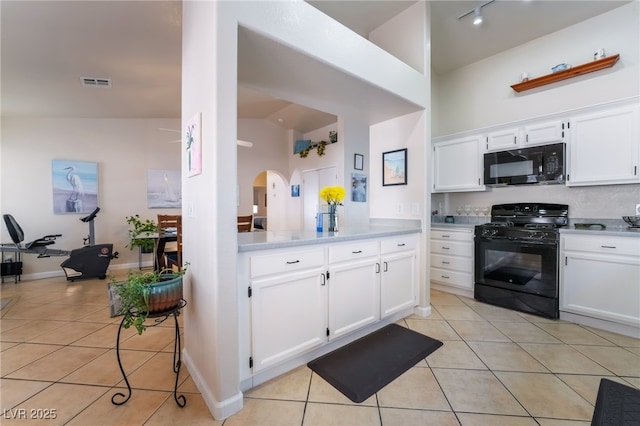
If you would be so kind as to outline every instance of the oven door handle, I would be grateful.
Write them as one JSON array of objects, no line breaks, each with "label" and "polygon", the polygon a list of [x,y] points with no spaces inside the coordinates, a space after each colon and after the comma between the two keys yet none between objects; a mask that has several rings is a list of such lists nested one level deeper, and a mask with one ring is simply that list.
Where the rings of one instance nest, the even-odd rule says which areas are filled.
[{"label": "oven door handle", "polygon": [[523,246],[555,246],[559,245],[557,241],[544,241],[528,240],[509,238],[490,238],[482,237],[480,238],[476,238],[476,242],[490,243],[493,242],[504,242],[519,243]]}]

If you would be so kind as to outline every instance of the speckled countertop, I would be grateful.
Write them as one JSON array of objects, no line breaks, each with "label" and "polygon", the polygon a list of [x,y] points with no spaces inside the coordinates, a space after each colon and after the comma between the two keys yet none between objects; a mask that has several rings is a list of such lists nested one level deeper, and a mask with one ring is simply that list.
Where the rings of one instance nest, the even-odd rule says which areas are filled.
[{"label": "speckled countertop", "polygon": [[281,231],[249,232],[238,233],[238,252],[243,252],[291,247],[349,241],[371,238],[378,238],[422,232],[420,220],[393,220],[375,219],[366,224],[340,228],[338,233],[303,231]]}]

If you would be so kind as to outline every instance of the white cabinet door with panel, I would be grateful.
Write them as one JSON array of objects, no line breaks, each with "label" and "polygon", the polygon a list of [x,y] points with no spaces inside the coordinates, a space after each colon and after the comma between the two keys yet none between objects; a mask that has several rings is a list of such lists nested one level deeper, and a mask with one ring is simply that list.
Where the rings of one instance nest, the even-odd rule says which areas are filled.
[{"label": "white cabinet door with panel", "polygon": [[479,135],[463,138],[433,143],[433,192],[479,191],[486,189],[482,183],[482,162],[481,145],[483,138]]},{"label": "white cabinet door with panel", "polygon": [[590,235],[572,235],[561,235],[560,311],[571,313],[613,322],[628,326],[640,327],[640,238],[634,237],[626,237]]},{"label": "white cabinet door with panel", "polygon": [[299,354],[326,343],[327,313],[327,303],[324,249],[311,249],[250,256],[250,272],[251,278],[249,291],[251,311],[251,346],[253,372],[257,372]]},{"label": "white cabinet door with panel", "polygon": [[556,120],[558,121],[550,121],[546,122],[529,124],[524,126],[524,146],[530,146],[564,142],[565,140],[565,131],[566,124],[562,121]]},{"label": "white cabinet door with panel", "polygon": [[492,132],[487,135],[486,150],[489,151],[496,151],[513,149],[517,147],[519,142],[520,128],[509,128]]},{"label": "white cabinet door with panel", "polygon": [[569,123],[571,134],[570,151],[567,178],[567,186],[621,184],[640,183],[640,135],[639,131],[640,109],[636,104],[631,106],[619,107],[572,117]]},{"label": "white cabinet door with panel", "polygon": [[431,234],[430,279],[433,284],[433,288],[467,296],[473,298],[473,255],[474,245],[472,228],[431,228]]},{"label": "white cabinet door with panel", "polygon": [[327,322],[326,313],[326,283],[322,271],[318,269],[253,282],[251,286],[251,315],[253,371],[258,371],[325,343]]},{"label": "white cabinet door with panel", "polygon": [[382,318],[411,307],[417,305],[417,275],[416,266],[418,239],[416,235],[408,235],[384,239],[381,242],[381,275],[380,280],[381,296],[380,310]]},{"label": "white cabinet door with panel", "polygon": [[329,339],[336,338],[369,324],[377,322],[380,318],[379,307],[380,299],[379,276],[379,242],[375,240],[331,246],[329,250],[328,293],[329,301],[328,305],[329,313]]}]

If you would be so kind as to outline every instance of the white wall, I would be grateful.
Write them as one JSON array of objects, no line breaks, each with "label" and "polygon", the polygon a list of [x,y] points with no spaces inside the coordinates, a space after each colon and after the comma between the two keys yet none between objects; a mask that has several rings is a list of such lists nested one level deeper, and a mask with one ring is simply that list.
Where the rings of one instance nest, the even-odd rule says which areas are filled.
[{"label": "white wall", "polygon": [[[568,110],[640,94],[640,2],[635,1],[606,13],[559,31],[438,77],[438,117],[437,136]],[[614,67],[520,93],[513,91],[510,86],[520,81],[520,75],[526,70],[532,78],[551,73],[551,67],[564,62],[574,65],[579,65],[593,60],[593,51],[603,47],[608,55],[620,53],[620,60]]]},{"label": "white wall", "polygon": [[[180,134],[161,131],[157,128],[181,129],[179,119],[90,119],[22,118],[2,117],[1,197],[2,213],[12,214],[24,230],[26,243],[47,234],[63,234],[51,248],[70,249],[81,247],[89,226],[78,220],[86,214],[54,214],[52,190],[52,159],[59,159],[97,162],[99,177],[99,206],[101,210],[95,221],[96,243],[114,243],[114,250],[120,253],[119,258],[111,261],[110,270],[138,266],[138,252],[125,247],[129,242],[125,217],[139,213],[143,219],[156,219],[157,214],[176,213],[177,209],[148,209],[146,194],[148,169],[180,170],[180,143],[167,143],[178,138]],[[24,279],[63,275],[60,265],[64,257],[38,258],[34,255],[24,255]],[[11,241],[2,223],[2,242]]]},{"label": "white wall", "polygon": [[[434,135],[444,135],[553,113],[638,95],[640,91],[640,3],[636,1],[575,25],[433,79],[435,96]],[[484,206],[512,202],[555,202],[569,205],[570,218],[618,218],[632,214],[634,205],[640,202],[640,184],[593,187],[566,187],[562,185],[546,185],[522,187],[494,188],[485,192],[432,195],[433,210],[443,205],[444,214],[455,214],[455,206],[466,204]],[[593,59],[593,52],[602,46],[608,54],[620,53],[620,60],[612,68],[588,74],[517,94],[510,88],[511,84],[517,83],[522,72],[527,70],[532,78],[549,73],[552,66],[563,61],[577,66]]]},{"label": "white wall", "polygon": [[238,119],[238,139],[254,143],[252,148],[237,146],[239,200],[238,214],[246,215],[252,214],[253,198],[253,180],[262,172],[268,170],[274,170],[285,176],[289,176],[288,155],[288,131],[273,124],[266,120],[258,119]]}]

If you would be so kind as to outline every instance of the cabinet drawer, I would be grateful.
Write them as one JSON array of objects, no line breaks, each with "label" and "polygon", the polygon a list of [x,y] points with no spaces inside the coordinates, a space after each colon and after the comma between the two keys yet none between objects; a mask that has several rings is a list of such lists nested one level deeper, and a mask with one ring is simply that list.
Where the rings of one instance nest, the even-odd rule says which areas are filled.
[{"label": "cabinet drawer", "polygon": [[457,271],[462,272],[473,273],[473,262],[472,258],[468,257],[459,257],[435,254],[431,254],[431,267]]},{"label": "cabinet drawer", "polygon": [[313,268],[318,268],[324,265],[324,249],[317,249],[315,250],[289,252],[277,254],[252,256],[250,260],[250,271],[251,277],[273,274],[278,274],[292,272]]},{"label": "cabinet drawer", "polygon": [[329,249],[329,262],[331,263],[356,260],[371,257],[378,256],[379,252],[378,241],[360,241],[362,242],[331,246]]},{"label": "cabinet drawer", "polygon": [[436,239],[440,240],[453,241],[462,241],[473,242],[473,234],[472,230],[466,231],[456,230],[452,230],[440,229],[436,228],[431,230],[431,238],[432,240]]},{"label": "cabinet drawer", "polygon": [[467,289],[473,289],[473,276],[471,273],[459,272],[451,271],[432,267],[430,270],[430,280],[432,281],[455,286]]},{"label": "cabinet drawer", "polygon": [[468,242],[444,241],[434,241],[432,240],[430,245],[431,247],[431,253],[460,256],[472,258],[473,254],[473,244]]},{"label": "cabinet drawer", "polygon": [[415,250],[417,246],[417,235],[402,235],[400,236],[391,238],[383,239],[381,242],[381,253],[386,254],[403,251],[410,250]]},{"label": "cabinet drawer", "polygon": [[563,241],[563,249],[569,251],[584,251],[600,253],[623,255],[640,256],[640,238],[632,237],[600,236],[584,235],[567,235],[562,237]]}]

